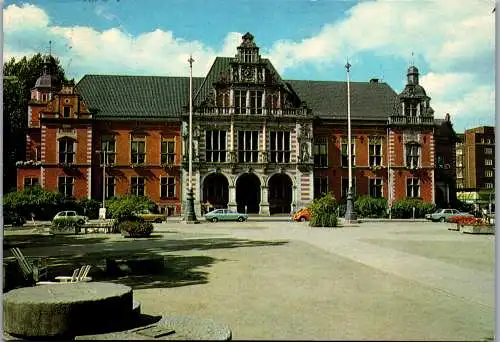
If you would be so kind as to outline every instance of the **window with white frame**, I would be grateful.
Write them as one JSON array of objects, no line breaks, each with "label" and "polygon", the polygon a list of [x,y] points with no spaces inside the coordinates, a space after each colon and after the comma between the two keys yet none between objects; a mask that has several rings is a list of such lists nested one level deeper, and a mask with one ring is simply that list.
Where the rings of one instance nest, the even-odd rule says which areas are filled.
[{"label": "window with white frame", "polygon": [[290,153],[291,155],[290,146],[290,132],[282,131],[271,131],[270,134],[270,161],[273,163],[290,163]]},{"label": "window with white frame", "polygon": [[246,112],[246,95],[247,91],[245,90],[234,90],[234,100],[235,114],[245,114]]},{"label": "window with white frame", "polygon": [[[343,198],[347,197],[348,192],[349,188],[349,178],[345,177],[344,176],[341,180],[341,197]],[[352,192],[353,198],[356,194],[356,179],[354,176],[352,179]]]},{"label": "window with white frame", "polygon": [[485,177],[493,177],[494,175],[492,170],[486,170],[485,173]]},{"label": "window with white frame", "polygon": [[420,152],[420,147],[418,144],[414,143],[410,143],[405,145],[406,153],[406,166],[409,168],[418,168],[419,166]]},{"label": "window with white frame", "polygon": [[485,166],[492,166],[493,164],[493,163],[492,159],[485,159]]},{"label": "window with white frame", "polygon": [[144,196],[145,194],[145,178],[143,177],[131,177],[131,191],[130,191],[132,195],[140,196]]},{"label": "window with white frame", "polygon": [[382,178],[373,178],[369,179],[369,193],[370,197],[377,198],[381,198],[382,196]]},{"label": "window with white frame", "polygon": [[382,139],[379,137],[370,137],[369,140],[369,165],[372,166],[378,166],[382,165]]},{"label": "window with white frame", "polygon": [[171,197],[175,197],[175,177],[169,176],[167,177],[161,177],[161,183],[160,196],[163,198]]},{"label": "window with white frame", "polygon": [[70,139],[60,139],[59,142],[59,163],[73,163],[74,161],[74,157],[75,153],[74,148],[74,140]]},{"label": "window with white frame", "polygon": [[58,191],[65,197],[72,197],[73,195],[73,189],[74,177],[68,176],[59,176],[58,179]]},{"label": "window with white frame", "polygon": [[105,186],[106,192],[106,199],[108,199],[115,196],[116,180],[117,179],[113,176],[107,176],[106,179],[106,188]]},{"label": "window with white frame", "polygon": [[314,177],[314,198],[319,198],[328,193],[328,177],[324,176],[317,176],[319,177]]},{"label": "window with white frame", "polygon": [[134,164],[143,164],[145,163],[146,153],[146,140],[145,136],[133,136],[131,142],[131,163]]},{"label": "window with white frame", "polygon": [[485,183],[485,188],[492,189],[493,187],[493,183]]},{"label": "window with white frame", "polygon": [[490,155],[494,152],[493,151],[492,148],[485,148],[484,151],[485,154]]},{"label": "window with white frame", "polygon": [[161,164],[174,164],[175,162],[175,140],[173,139],[163,139],[161,143]]},{"label": "window with white frame", "polygon": [[238,162],[258,162],[258,152],[259,148],[258,141],[258,131],[238,131]]},{"label": "window with white frame", "polygon": [[[347,138],[342,138],[341,151],[341,166],[344,167],[348,167],[348,157]],[[356,161],[355,154],[355,138],[351,138],[351,154],[352,166],[355,166],[355,159]]]},{"label": "window with white frame", "polygon": [[226,162],[226,131],[218,130],[210,130],[206,132],[205,142],[206,144],[206,162]]},{"label": "window with white frame", "polygon": [[109,164],[114,164],[115,162],[116,148],[115,140],[114,136],[103,136],[101,139],[101,146],[100,163],[108,165]]},{"label": "window with white frame", "polygon": [[327,167],[328,165],[328,156],[327,141],[327,137],[315,137],[314,139],[313,154],[314,166],[317,167]]},{"label": "window with white frame", "polygon": [[39,184],[39,178],[37,177],[25,177],[24,180],[24,188],[29,188]]},{"label": "window with white frame", "polygon": [[250,114],[262,114],[262,105],[263,91],[259,90],[251,90],[250,93]]},{"label": "window with white frame", "polygon": [[407,197],[413,198],[417,198],[420,197],[420,179],[418,178],[407,178]]}]

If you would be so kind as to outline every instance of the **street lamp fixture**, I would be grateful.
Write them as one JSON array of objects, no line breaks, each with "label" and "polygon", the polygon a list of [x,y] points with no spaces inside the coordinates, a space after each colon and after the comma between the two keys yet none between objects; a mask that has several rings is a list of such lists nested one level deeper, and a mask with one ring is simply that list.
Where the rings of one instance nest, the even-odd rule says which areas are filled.
[{"label": "street lamp fixture", "polygon": [[350,223],[357,222],[357,217],[354,211],[353,199],[352,188],[352,155],[351,132],[351,123],[350,100],[350,68],[351,66],[347,60],[347,64],[345,65],[347,72],[347,98],[348,132],[348,141],[347,145],[348,155],[348,171],[349,179],[347,199],[346,208],[345,219],[346,223]]},{"label": "street lamp fixture", "polygon": [[196,214],[194,208],[194,197],[192,181],[192,118],[193,114],[192,93],[192,64],[194,60],[191,55],[188,60],[190,67],[189,90],[189,143],[188,150],[189,148],[188,171],[188,190],[185,207],[184,216],[184,222],[190,224],[200,223],[199,222],[196,217]]}]

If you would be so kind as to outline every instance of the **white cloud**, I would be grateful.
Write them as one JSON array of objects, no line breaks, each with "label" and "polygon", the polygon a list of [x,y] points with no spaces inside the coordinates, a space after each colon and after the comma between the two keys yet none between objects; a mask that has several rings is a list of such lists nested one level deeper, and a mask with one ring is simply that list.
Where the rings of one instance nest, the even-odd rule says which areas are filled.
[{"label": "white cloud", "polygon": [[24,4],[20,6],[14,5],[9,5],[4,11],[4,31],[8,33],[15,30],[22,30],[46,28],[49,23],[49,17],[42,9],[30,4]]}]

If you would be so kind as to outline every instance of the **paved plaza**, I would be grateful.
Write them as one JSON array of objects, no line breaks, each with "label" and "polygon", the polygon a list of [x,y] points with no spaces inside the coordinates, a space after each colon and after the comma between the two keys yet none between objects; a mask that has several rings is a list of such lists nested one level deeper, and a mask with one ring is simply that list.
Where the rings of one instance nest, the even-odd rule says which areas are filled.
[{"label": "paved plaza", "polygon": [[251,221],[242,223],[206,223],[191,225],[174,222],[155,224],[155,232],[150,239],[125,239],[119,235],[95,234],[66,238],[65,243],[44,234],[32,235],[29,230],[5,232],[3,246],[19,246],[26,255],[46,255],[59,262],[92,261],[105,254],[134,255],[163,255],[167,261],[168,274],[126,276],[110,280],[133,287],[135,299],[141,302],[143,312],[154,315],[166,313],[194,315],[226,323],[231,327],[234,339],[411,340],[492,340],[494,333],[494,281],[495,239],[493,235],[469,235],[447,230],[448,224],[421,222],[367,222],[344,228],[310,228],[305,222]]}]

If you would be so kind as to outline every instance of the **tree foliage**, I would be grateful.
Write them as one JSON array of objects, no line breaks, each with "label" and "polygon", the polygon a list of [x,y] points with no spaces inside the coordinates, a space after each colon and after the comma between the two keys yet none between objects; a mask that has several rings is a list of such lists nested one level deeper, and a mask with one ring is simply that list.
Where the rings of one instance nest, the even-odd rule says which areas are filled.
[{"label": "tree foliage", "polygon": [[337,208],[337,204],[335,198],[332,193],[329,193],[320,198],[314,199],[312,203],[309,206],[312,215],[309,225],[315,227],[335,227],[338,225]]},{"label": "tree foliage", "polygon": [[413,208],[415,208],[415,218],[421,218],[425,217],[425,214],[435,212],[435,205],[431,203],[426,202],[421,199],[415,198],[406,198],[408,199],[398,200],[394,202],[391,210],[393,218],[413,218]]},{"label": "tree foliage", "polygon": [[388,204],[386,198],[374,198],[368,195],[364,195],[357,198],[354,203],[354,209],[358,217],[371,218],[382,218],[387,216],[387,212]]},{"label": "tree foliage", "polygon": [[[7,184],[16,184],[16,161],[25,159],[25,138],[27,127],[28,107],[28,103],[30,99],[30,91],[35,85],[36,81],[43,71],[43,56],[39,53],[27,58],[26,56],[18,60],[12,58],[4,64],[3,75],[4,79],[3,88],[3,111],[4,115],[3,140],[10,142],[4,145],[3,155],[4,169],[4,193],[13,189],[5,186]],[[64,71],[58,59],[51,56],[49,59],[52,72],[51,73],[56,76],[62,81],[66,81]]]},{"label": "tree foliage", "polygon": [[60,208],[63,203],[63,199],[61,193],[48,191],[38,186],[28,187],[18,192],[16,191],[8,193],[4,196],[3,203],[4,211],[16,212],[30,220],[32,212],[34,214],[36,219],[51,219]]},{"label": "tree foliage", "polygon": [[132,220],[136,219],[135,213],[143,210],[150,209],[155,206],[154,202],[148,198],[143,196],[127,195],[123,195],[125,196],[110,199],[106,202],[107,206],[110,216],[118,222],[128,220]]}]

